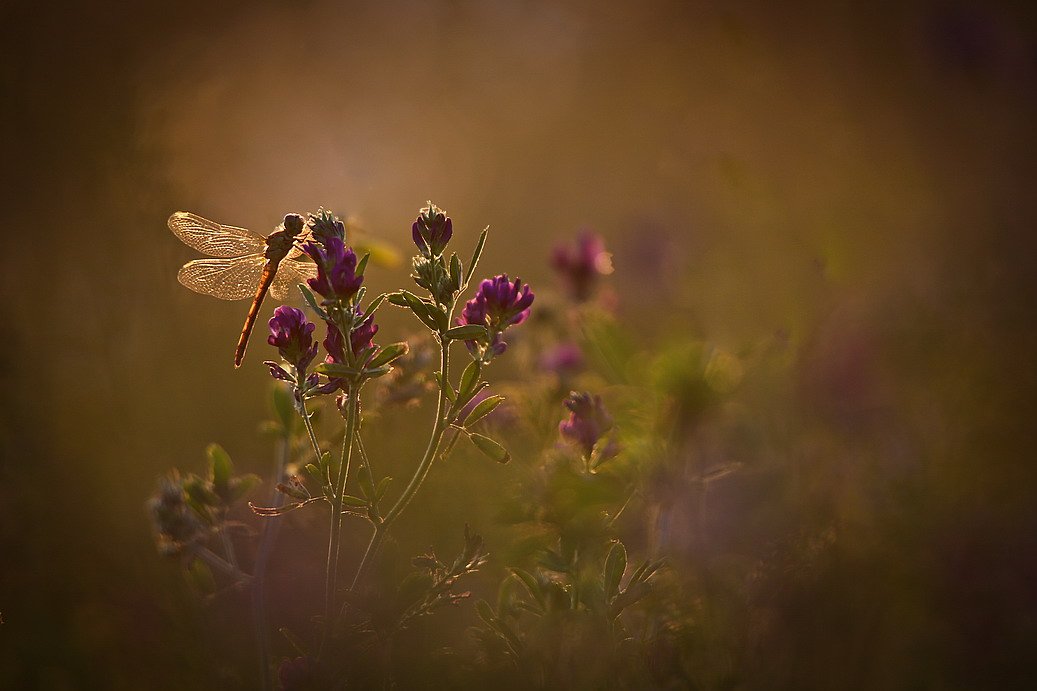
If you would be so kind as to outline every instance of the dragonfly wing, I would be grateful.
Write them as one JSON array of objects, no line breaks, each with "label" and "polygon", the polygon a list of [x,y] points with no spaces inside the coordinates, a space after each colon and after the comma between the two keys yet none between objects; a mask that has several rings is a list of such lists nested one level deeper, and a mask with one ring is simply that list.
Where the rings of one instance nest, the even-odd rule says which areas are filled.
[{"label": "dragonfly wing", "polygon": [[170,216],[167,223],[172,232],[187,245],[198,251],[211,256],[228,258],[265,251],[265,238],[245,228],[223,225],[188,212],[176,212]]},{"label": "dragonfly wing", "polygon": [[295,285],[305,282],[308,278],[317,278],[317,265],[308,261],[301,261],[288,258],[280,262],[278,269],[270,289],[270,294],[276,299],[283,302],[299,295]]},{"label": "dragonfly wing", "polygon": [[184,265],[178,273],[178,279],[185,287],[200,293],[227,300],[237,300],[254,297],[266,260],[263,254],[259,253],[241,257],[193,260]]}]

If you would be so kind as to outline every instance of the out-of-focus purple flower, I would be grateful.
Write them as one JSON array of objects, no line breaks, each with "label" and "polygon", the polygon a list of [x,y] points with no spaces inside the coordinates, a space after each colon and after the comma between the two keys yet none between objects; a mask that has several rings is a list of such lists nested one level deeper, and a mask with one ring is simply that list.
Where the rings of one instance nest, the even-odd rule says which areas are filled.
[{"label": "out-of-focus purple flower", "polygon": [[412,239],[419,250],[428,256],[433,257],[441,255],[452,236],[452,220],[438,207],[429,200],[429,205],[421,209],[417,218],[412,225]]},{"label": "out-of-focus purple flower", "polygon": [[337,237],[328,237],[323,245],[313,242],[308,243],[302,248],[316,262],[318,277],[306,280],[310,288],[325,298],[325,302],[347,301],[356,294],[363,282],[363,276],[356,275],[357,258],[352,249],[345,247],[344,242]]},{"label": "out-of-focus purple flower", "polygon": [[192,542],[202,534],[204,529],[201,523],[188,505],[182,481],[178,473],[174,470],[169,477],[160,479],[159,490],[148,500],[147,505],[155,529],[157,546],[161,554],[168,556],[176,555],[183,551],[184,547]]},{"label": "out-of-focus purple flower", "polygon": [[[490,333],[490,346],[496,355],[502,354],[508,345],[500,337],[504,330],[510,326],[520,324],[528,318],[534,295],[528,285],[523,285],[518,277],[512,284],[505,273],[493,278],[482,281],[475,298],[467,302],[460,317],[455,320],[457,325],[475,324],[486,326]],[[474,352],[476,345],[475,341],[466,341],[470,351]]]},{"label": "out-of-focus purple flower", "polygon": [[596,443],[613,427],[614,423],[611,417],[605,409],[600,397],[583,392],[571,392],[564,404],[570,411],[570,417],[560,423],[559,429],[562,436],[579,447],[585,456],[590,457]]},{"label": "out-of-focus purple flower", "polygon": [[560,377],[567,377],[581,370],[584,365],[584,357],[581,349],[575,343],[560,343],[544,352],[540,359],[540,365],[542,369],[553,372]]},{"label": "out-of-focus purple flower", "polygon": [[[282,305],[276,309],[273,316],[269,321],[270,334],[268,338],[268,344],[277,347],[281,357],[301,372],[305,371],[316,355],[318,347],[311,337],[316,325],[307,320],[305,314],[299,309]],[[276,378],[282,378],[275,374]]]},{"label": "out-of-focus purple flower", "polygon": [[611,274],[613,270],[611,253],[607,252],[602,237],[589,229],[578,234],[575,246],[559,245],[555,247],[552,257],[552,264],[574,299],[585,302],[592,294],[600,276]]},{"label": "out-of-focus purple flower", "polygon": [[345,240],[345,227],[343,222],[322,207],[316,214],[310,214],[307,225],[313,238],[318,242],[326,246],[331,238],[337,238],[344,242]]}]

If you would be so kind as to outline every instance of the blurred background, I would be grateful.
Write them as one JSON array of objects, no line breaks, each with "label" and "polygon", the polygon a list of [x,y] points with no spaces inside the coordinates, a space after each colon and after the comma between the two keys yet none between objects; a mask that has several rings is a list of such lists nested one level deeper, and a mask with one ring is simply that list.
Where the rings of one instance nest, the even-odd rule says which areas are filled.
[{"label": "blurred background", "polygon": [[[270,415],[263,324],[275,305],[267,304],[241,371],[230,364],[246,306],[190,293],[176,282],[177,267],[196,256],[165,228],[167,215],[181,209],[267,234],[286,212],[330,207],[409,256],[409,224],[429,198],[450,213],[463,256],[486,224],[492,228],[481,270],[520,276],[546,295],[558,288],[549,263],[552,247],[587,226],[603,234],[617,267],[607,289],[619,323],[646,353],[702,338],[747,363],[737,420],[757,430],[752,444],[728,445],[730,418],[697,422],[695,442],[757,469],[711,501],[711,547],[674,538],[668,549],[692,565],[702,549],[750,554],[777,574],[766,627],[749,620],[721,653],[742,671],[732,682],[705,675],[699,687],[1003,688],[1028,683],[1037,641],[1037,482],[1034,388],[1037,383],[1036,198],[1037,22],[1017,5],[958,1],[879,3],[418,1],[400,2],[4,3],[0,10],[5,164],[0,362],[3,389],[0,437],[0,685],[6,688],[247,688],[248,651],[223,643],[237,625],[230,609],[202,603],[155,548],[143,503],[169,467],[202,472],[206,444],[219,441],[242,470],[267,475],[274,454],[256,427]],[[780,539],[731,548],[763,524],[810,544],[837,544],[808,576],[783,563]],[[466,514],[454,506],[441,534],[422,527],[417,503],[399,524],[415,544],[457,544]],[[374,291],[404,285],[405,264],[369,272]],[[493,468],[476,488],[489,502],[509,471]],[[403,338],[413,326],[398,315],[385,317],[386,342]]]}]

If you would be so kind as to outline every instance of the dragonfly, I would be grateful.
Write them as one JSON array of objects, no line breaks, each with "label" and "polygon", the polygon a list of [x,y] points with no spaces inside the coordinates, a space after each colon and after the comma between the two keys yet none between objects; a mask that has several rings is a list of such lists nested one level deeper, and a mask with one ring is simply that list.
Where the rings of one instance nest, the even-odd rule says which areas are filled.
[{"label": "dragonfly", "polygon": [[268,292],[277,300],[287,300],[298,283],[317,276],[317,265],[306,260],[300,246],[310,235],[301,215],[287,214],[283,222],[267,237],[244,228],[221,224],[189,212],[177,211],[168,218],[168,227],[186,245],[212,258],[198,259],[187,262],[178,272],[178,280],[184,286],[199,293],[227,300],[241,300],[251,297],[252,301],[234,353],[234,367],[240,367],[252,331],[254,327],[262,304]]}]

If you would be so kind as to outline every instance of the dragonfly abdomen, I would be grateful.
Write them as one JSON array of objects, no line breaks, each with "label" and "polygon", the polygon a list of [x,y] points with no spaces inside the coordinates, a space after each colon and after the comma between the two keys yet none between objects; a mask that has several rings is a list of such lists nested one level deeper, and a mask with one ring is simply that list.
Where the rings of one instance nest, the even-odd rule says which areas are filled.
[{"label": "dragonfly abdomen", "polygon": [[234,366],[239,368],[243,359],[250,335],[257,319],[263,301],[274,279],[281,259],[269,259],[265,265],[257,289],[255,296],[250,307],[236,347],[234,359]]}]

